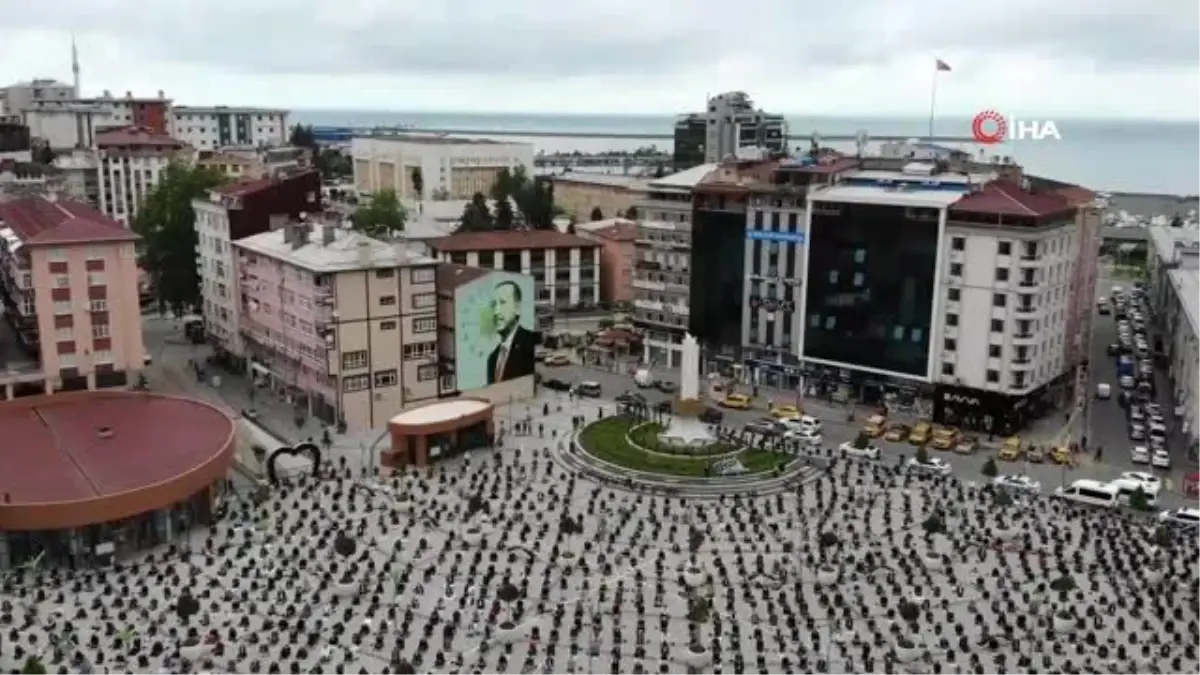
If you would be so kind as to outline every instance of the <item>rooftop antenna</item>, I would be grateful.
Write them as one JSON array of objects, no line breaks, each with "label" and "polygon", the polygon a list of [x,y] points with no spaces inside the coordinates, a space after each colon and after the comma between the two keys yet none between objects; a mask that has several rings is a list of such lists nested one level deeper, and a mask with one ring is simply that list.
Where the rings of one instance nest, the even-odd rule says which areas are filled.
[{"label": "rooftop antenna", "polygon": [[856,146],[857,156],[860,160],[864,156],[869,139],[868,132],[866,129],[859,129],[856,134]]},{"label": "rooftop antenna", "polygon": [[820,133],[814,129],[811,136],[810,151],[810,156],[815,160],[819,154]]},{"label": "rooftop antenna", "polygon": [[80,98],[81,94],[80,69],[78,51],[74,33],[71,34],[71,46],[72,66],[73,80],[74,98]]}]

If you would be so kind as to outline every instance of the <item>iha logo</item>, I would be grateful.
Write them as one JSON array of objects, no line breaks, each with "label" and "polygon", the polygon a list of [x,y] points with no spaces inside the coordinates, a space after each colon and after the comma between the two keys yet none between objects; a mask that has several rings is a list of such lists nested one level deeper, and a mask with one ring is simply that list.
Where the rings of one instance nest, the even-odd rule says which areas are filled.
[{"label": "iha logo", "polygon": [[1043,140],[1048,139],[1063,140],[1054,121],[1048,121],[1016,119],[1008,119],[995,110],[987,110],[975,115],[971,127],[972,135],[977,142],[985,144],[994,144],[1014,140]]}]

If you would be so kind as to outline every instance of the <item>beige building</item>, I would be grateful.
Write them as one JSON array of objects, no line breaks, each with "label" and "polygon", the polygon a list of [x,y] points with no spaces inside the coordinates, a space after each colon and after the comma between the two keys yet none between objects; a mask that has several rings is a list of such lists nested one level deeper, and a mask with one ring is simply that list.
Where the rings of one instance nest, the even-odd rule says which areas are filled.
[{"label": "beige building", "polygon": [[342,419],[352,431],[378,427],[409,405],[438,398],[440,381],[435,260],[414,254],[401,245],[388,244],[328,223],[317,225],[297,223],[232,242],[242,306],[237,318],[255,380],[287,394],[298,406],[331,423]]},{"label": "beige building", "polygon": [[553,177],[555,203],[577,222],[590,221],[594,209],[599,209],[602,218],[627,217],[630,209],[647,196],[648,185],[644,179],[621,175],[580,172],[571,172]]},{"label": "beige building", "polygon": [[[410,135],[390,135],[352,138],[351,145],[355,189],[362,195],[390,188],[404,201],[469,200],[476,193],[488,194],[500,170],[523,167],[529,176],[533,175],[533,145],[526,143],[510,143],[481,139]],[[419,195],[414,184],[414,174],[418,174],[422,183]]]}]

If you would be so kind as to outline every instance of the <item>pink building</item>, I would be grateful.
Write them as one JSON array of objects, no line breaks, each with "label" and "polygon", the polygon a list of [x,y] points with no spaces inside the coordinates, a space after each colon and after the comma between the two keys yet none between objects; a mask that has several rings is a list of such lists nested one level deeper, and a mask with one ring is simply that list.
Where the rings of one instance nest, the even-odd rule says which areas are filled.
[{"label": "pink building", "polygon": [[632,302],[633,298],[632,280],[635,251],[635,241],[637,237],[637,225],[634,221],[620,218],[615,218],[576,225],[577,234],[600,244],[602,248],[600,255],[601,281],[600,294],[602,302]]},{"label": "pink building", "polygon": [[146,354],[143,342],[135,245],[138,237],[91,207],[77,202],[38,197],[0,203],[0,292],[4,305],[4,321],[0,328],[0,382],[5,400],[18,396],[123,386],[133,382],[144,366]]}]

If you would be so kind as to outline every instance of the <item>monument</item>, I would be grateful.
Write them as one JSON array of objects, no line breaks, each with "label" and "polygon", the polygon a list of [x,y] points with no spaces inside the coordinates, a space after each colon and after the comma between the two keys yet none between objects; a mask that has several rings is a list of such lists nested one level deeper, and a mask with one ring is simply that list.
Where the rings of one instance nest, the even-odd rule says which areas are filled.
[{"label": "monument", "polygon": [[700,414],[704,412],[706,405],[700,398],[700,350],[696,338],[689,333],[684,336],[682,344],[679,397],[674,404],[674,413],[666,430],[660,436],[661,440],[679,445],[701,446],[713,442],[715,437],[708,425],[699,419]]},{"label": "monument", "polygon": [[700,355],[698,341],[690,333],[686,333],[682,343],[680,397],[681,401],[699,400],[699,384],[700,380],[699,363]]}]

